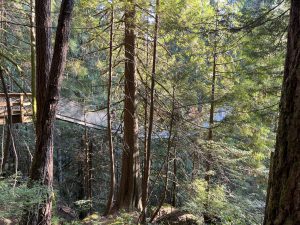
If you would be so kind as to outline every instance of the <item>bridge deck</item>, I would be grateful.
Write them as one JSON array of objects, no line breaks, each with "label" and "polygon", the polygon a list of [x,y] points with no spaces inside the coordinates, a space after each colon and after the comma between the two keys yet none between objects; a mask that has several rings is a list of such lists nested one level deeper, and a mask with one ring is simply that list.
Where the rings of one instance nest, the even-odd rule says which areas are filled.
[{"label": "bridge deck", "polygon": [[[65,121],[92,128],[101,130],[106,129],[106,111],[85,112],[85,106],[77,102],[69,100],[65,98],[61,98],[59,102],[57,112],[56,119]],[[12,123],[31,123],[32,121],[31,93],[8,93],[9,101],[10,106],[12,115]],[[3,125],[7,123],[8,114],[6,97],[5,93],[0,93],[0,125]]]}]

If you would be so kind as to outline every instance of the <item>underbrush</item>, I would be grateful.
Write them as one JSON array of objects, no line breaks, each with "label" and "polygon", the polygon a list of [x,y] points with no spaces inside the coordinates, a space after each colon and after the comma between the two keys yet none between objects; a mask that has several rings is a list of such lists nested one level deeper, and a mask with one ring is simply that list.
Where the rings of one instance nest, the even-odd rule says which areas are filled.
[{"label": "underbrush", "polygon": [[50,193],[48,189],[41,185],[33,183],[29,189],[27,186],[27,181],[22,179],[19,175],[16,179],[15,175],[14,177],[2,178],[0,181],[0,217],[1,221],[8,220],[19,220],[24,212],[25,211],[34,210],[35,207],[39,207],[44,201],[46,197]]}]

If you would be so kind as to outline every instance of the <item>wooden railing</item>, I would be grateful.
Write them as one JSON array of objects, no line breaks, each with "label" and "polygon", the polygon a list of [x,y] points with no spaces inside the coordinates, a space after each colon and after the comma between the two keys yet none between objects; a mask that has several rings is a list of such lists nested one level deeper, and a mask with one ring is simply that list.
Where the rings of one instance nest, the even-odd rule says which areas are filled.
[{"label": "wooden railing", "polygon": [[[9,99],[12,116],[12,123],[27,123],[32,121],[32,117],[31,98],[31,93],[8,93],[8,97]],[[5,93],[0,93],[0,125],[6,124],[7,123],[8,113],[7,106],[6,97]]]}]

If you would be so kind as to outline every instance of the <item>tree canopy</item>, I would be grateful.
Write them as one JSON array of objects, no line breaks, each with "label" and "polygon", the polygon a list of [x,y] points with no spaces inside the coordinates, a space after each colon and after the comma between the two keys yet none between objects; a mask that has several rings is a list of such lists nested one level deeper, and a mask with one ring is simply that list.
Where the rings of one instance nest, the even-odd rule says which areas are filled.
[{"label": "tree canopy", "polygon": [[[0,103],[1,135],[0,223],[10,221],[22,224],[143,224],[172,223],[172,220],[191,220],[193,224],[262,224],[265,216],[265,224],[297,224],[299,220],[299,196],[285,199],[292,205],[286,210],[284,200],[275,199],[274,194],[279,193],[284,181],[299,189],[298,177],[290,178],[288,170],[299,176],[299,150],[295,141],[298,137],[299,126],[297,120],[298,100],[289,96],[297,92],[298,72],[289,72],[297,67],[298,36],[300,8],[298,1],[266,0],[125,0],[61,0],[21,1],[0,0],[1,22],[0,45],[1,99]],[[18,115],[31,119],[25,123],[16,123]],[[26,101],[21,97],[9,97],[11,93],[24,93]],[[285,163],[292,163],[290,170],[284,167]],[[275,216],[274,212],[281,213],[280,218]],[[289,155],[282,158],[281,154]]]}]

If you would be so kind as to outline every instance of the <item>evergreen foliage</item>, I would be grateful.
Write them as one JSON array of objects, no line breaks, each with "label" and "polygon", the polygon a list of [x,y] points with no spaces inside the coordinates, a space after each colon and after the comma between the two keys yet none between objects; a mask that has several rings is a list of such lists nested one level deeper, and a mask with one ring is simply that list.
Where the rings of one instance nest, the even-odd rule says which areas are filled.
[{"label": "evergreen foliage", "polygon": [[[156,1],[136,0],[136,58],[138,135],[140,162],[143,162],[147,130],[149,123],[150,87],[154,35],[155,15],[159,13],[154,100],[154,110],[148,204],[147,221],[159,204],[166,189],[165,202],[195,215],[202,223],[207,217],[220,224],[244,224],[255,225],[261,224],[263,219],[271,153],[274,149],[278,115],[278,109],[285,55],[289,6],[286,1],[236,0],[162,0],[156,13]],[[57,120],[55,125],[54,144],[54,188],[59,195],[58,205],[63,204],[77,211],[77,216],[74,223],[96,212],[104,213],[110,186],[108,135],[103,121],[99,130],[82,126],[93,111],[106,114],[109,62],[109,34],[111,9],[114,8],[114,23],[112,56],[113,62],[111,100],[112,129],[115,158],[116,194],[119,190],[122,166],[124,123],[124,72],[125,68],[124,45],[124,10],[130,2],[118,0],[109,1],[87,0],[77,0],[75,4],[66,70],[62,82],[61,97],[68,102],[75,102],[82,107],[81,125]],[[30,30],[30,2],[17,0],[13,1],[0,0],[1,15],[0,56],[0,67],[6,72],[5,80],[10,92],[32,92],[31,79],[31,47]],[[12,177],[0,180],[0,218],[20,218],[23,212],[43,202],[43,196],[48,193],[47,188],[37,185],[27,189],[26,182],[18,178],[15,188]],[[27,178],[35,143],[34,126],[23,124],[13,124],[14,141],[19,163],[17,169]],[[52,30],[55,31],[57,18],[61,1],[53,0],[52,5]],[[11,146],[5,176],[14,174],[15,156]],[[114,224],[124,224],[132,222],[131,214],[121,213]],[[89,153],[88,144],[92,146],[92,167],[88,168],[87,157]],[[7,133],[4,128],[0,135],[4,144]],[[92,184],[89,188],[87,174],[91,171]],[[213,103],[213,124],[210,123],[210,114]],[[210,128],[214,134],[210,141],[208,135]],[[211,163],[211,167],[207,170],[206,163]],[[210,183],[204,178],[210,176]],[[61,218],[55,218],[58,225]],[[99,121],[100,116],[93,121]]]}]

